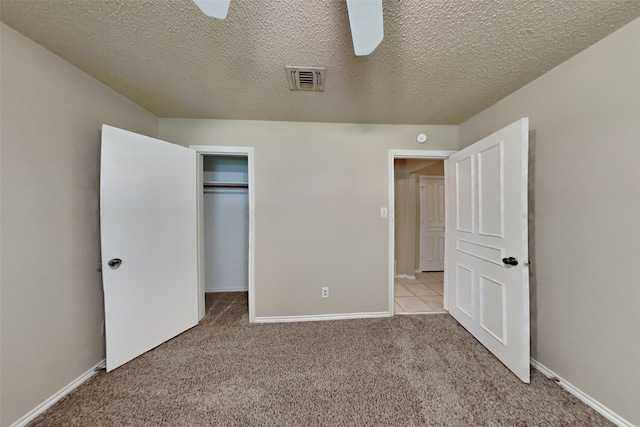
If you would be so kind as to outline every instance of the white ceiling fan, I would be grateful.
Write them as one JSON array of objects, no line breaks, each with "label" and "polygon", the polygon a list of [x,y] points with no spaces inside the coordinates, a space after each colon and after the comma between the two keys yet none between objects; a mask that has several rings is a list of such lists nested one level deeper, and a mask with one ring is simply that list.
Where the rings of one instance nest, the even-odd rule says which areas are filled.
[{"label": "white ceiling fan", "polygon": [[220,19],[225,19],[227,15],[229,6],[230,4],[230,0],[193,0],[195,4],[199,7],[204,14],[208,16]]},{"label": "white ceiling fan", "polygon": [[[383,28],[383,19],[382,0],[346,0],[355,54],[357,56],[361,56],[368,55],[373,52],[383,39],[384,35]],[[193,0],[205,15],[219,19],[225,19],[227,15],[230,3],[230,0]]]}]

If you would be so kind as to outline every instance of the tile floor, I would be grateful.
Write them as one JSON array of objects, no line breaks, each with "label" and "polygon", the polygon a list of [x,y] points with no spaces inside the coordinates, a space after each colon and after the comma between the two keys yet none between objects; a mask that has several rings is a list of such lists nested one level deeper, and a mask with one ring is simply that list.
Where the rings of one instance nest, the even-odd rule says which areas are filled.
[{"label": "tile floor", "polygon": [[402,278],[394,280],[394,288],[395,314],[437,313],[444,312],[443,303],[443,286],[444,272],[430,272],[428,273],[416,273],[416,279],[410,279]]}]

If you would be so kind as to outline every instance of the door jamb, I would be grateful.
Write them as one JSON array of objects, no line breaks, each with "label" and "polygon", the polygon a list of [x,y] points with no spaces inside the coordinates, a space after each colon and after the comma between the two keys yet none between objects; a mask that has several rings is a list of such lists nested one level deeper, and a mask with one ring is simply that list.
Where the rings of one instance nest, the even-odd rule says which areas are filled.
[{"label": "door jamb", "polygon": [[[389,186],[389,199],[388,204],[389,216],[388,220],[389,226],[389,238],[388,242],[389,248],[388,276],[389,286],[389,312],[390,316],[394,316],[394,261],[395,255],[394,251],[395,231],[395,194],[394,159],[439,159],[446,160],[448,157],[457,152],[456,150],[389,150],[388,172]],[[443,303],[445,310],[448,310],[447,290],[448,286],[447,278],[445,274]],[[445,210],[447,209],[445,199]],[[447,241],[445,236],[445,246]]]},{"label": "door jamb", "polygon": [[[248,290],[249,322],[255,322],[255,288],[254,279],[255,247],[255,200],[254,177],[254,152],[253,147],[235,146],[224,146],[192,145],[188,147],[198,152],[198,165],[197,184],[199,189],[203,187],[202,155],[219,155],[247,157],[248,179],[249,219],[248,254]],[[197,221],[198,227],[198,272],[199,304],[199,317],[201,320],[204,316],[204,238],[203,209],[203,193],[199,190],[197,211],[198,217]]]}]

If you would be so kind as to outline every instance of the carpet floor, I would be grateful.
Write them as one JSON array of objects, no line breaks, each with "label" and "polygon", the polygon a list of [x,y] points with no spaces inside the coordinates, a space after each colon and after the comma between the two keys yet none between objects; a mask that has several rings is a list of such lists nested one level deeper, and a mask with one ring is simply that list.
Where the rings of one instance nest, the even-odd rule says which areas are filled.
[{"label": "carpet floor", "polygon": [[246,293],[207,294],[207,315],[199,325],[110,373],[100,372],[33,421],[33,426],[426,426],[613,426],[607,420],[536,371],[532,372],[532,384],[524,385],[447,314],[433,314],[374,319],[272,324],[248,324]]}]

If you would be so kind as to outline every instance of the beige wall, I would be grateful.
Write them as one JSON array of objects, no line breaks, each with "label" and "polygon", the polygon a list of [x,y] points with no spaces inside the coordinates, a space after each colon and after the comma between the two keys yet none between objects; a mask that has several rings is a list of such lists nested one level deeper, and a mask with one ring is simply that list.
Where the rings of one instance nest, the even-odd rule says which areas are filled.
[{"label": "beige wall", "polygon": [[[205,120],[160,119],[160,138],[183,145],[235,145],[255,147],[255,201],[256,205],[255,266],[256,316],[307,315],[388,311],[388,219],[380,219],[380,207],[388,207],[388,149],[457,149],[457,126],[366,125],[278,122]],[[428,133],[430,143],[425,147],[415,143],[416,134]],[[330,298],[323,300],[320,296],[322,286],[330,287]]]},{"label": "beige wall", "polygon": [[532,348],[534,358],[632,423],[640,426],[640,367],[640,274],[638,268],[640,257],[640,87],[640,20],[636,20],[461,125],[460,134],[463,147],[524,116],[530,117],[531,140],[533,208],[532,235]]},{"label": "beige wall", "polygon": [[427,165],[416,170],[413,170],[412,174],[419,180],[419,175],[438,176],[444,176],[444,160],[440,160],[435,162],[430,163]]},{"label": "beige wall", "polygon": [[414,276],[416,267],[415,262],[415,243],[418,238],[415,225],[416,221],[417,209],[415,193],[416,193],[416,184],[414,176],[409,173],[406,159],[395,159],[394,166],[395,181],[394,185],[395,197],[395,249],[396,275]]},{"label": "beige wall", "polygon": [[1,326],[1,425],[7,427],[104,358],[104,339],[102,335],[103,305],[100,275],[98,181],[100,126],[105,123],[153,136],[157,133],[157,118],[153,115],[5,25],[1,24],[0,132],[1,150]]}]

